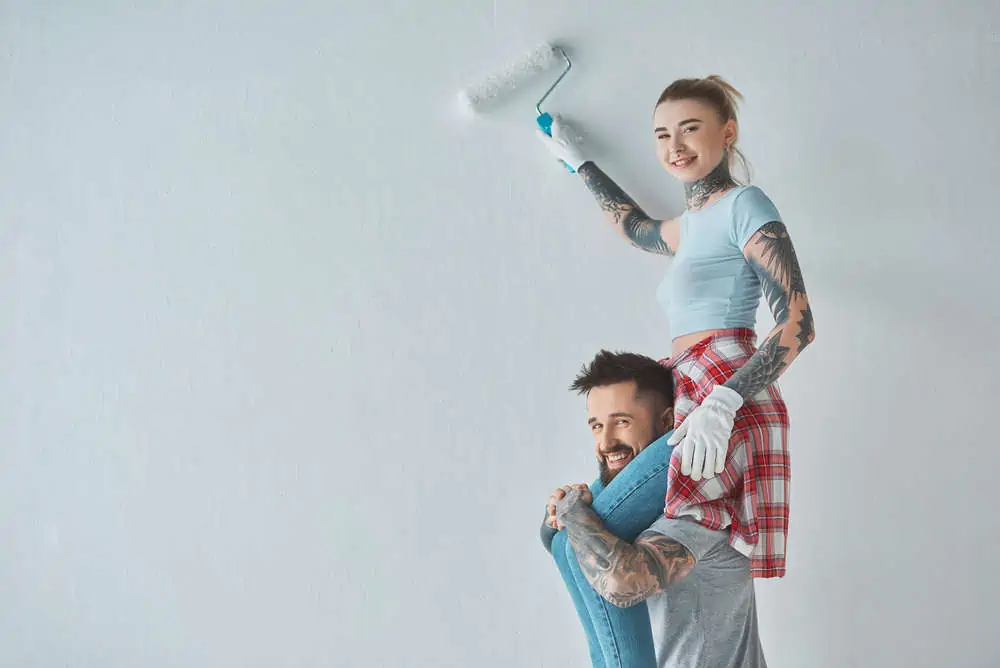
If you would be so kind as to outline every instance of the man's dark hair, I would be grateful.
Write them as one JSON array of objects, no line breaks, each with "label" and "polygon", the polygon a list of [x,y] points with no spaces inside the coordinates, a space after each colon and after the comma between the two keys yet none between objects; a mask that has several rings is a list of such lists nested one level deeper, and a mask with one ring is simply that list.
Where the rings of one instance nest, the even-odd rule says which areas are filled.
[{"label": "man's dark hair", "polygon": [[589,365],[585,365],[569,389],[582,394],[588,393],[594,388],[622,382],[636,381],[639,393],[655,393],[664,398],[670,407],[674,403],[674,388],[672,375],[669,369],[652,358],[639,354],[623,352],[614,353],[602,349]]}]

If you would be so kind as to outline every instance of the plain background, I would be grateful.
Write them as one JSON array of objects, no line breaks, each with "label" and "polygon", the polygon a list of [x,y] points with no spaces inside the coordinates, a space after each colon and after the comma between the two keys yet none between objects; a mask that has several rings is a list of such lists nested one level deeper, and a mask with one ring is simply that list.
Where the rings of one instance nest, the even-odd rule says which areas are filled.
[{"label": "plain background", "polygon": [[781,380],[793,416],[793,500],[788,577],[759,584],[760,623],[769,665],[780,668],[1000,666],[996,418],[998,407],[997,190],[1000,2],[609,2],[557,0],[322,2],[2,2],[0,12],[0,653],[1,666],[326,666],[481,667],[587,665],[585,644],[569,600],[536,534],[546,496],[556,485],[593,479],[595,468],[582,399],[566,390],[575,374],[601,347],[668,356],[668,324],[653,294],[670,261],[632,249],[605,225],[588,191],[533,138],[533,86],[494,115],[468,120],[457,113],[455,92],[545,39],[566,44],[575,66],[550,103],[586,133],[595,158],[654,216],[679,214],[683,190],[656,165],[650,122],[653,101],[673,78],[721,73],[743,92],[742,141],[757,183],[776,201],[797,246],[816,319],[817,339]]}]

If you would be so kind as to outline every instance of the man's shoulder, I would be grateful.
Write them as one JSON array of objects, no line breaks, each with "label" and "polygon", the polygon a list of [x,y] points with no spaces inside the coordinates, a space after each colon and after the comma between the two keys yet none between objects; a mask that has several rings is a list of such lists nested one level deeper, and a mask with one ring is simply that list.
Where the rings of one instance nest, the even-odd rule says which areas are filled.
[{"label": "man's shoulder", "polygon": [[710,567],[716,564],[734,567],[742,560],[749,566],[749,560],[729,545],[729,529],[717,530],[705,526],[690,517],[674,518],[662,516],[646,530],[664,536],[684,546],[695,559],[696,567]]}]

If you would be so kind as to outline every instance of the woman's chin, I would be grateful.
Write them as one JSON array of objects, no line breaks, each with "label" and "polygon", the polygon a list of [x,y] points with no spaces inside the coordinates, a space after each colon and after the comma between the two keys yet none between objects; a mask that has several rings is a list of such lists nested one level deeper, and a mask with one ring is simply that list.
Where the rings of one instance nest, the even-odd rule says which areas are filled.
[{"label": "woman's chin", "polygon": [[679,169],[669,166],[671,167],[664,167],[668,174],[673,178],[685,184],[689,183],[693,183],[704,178],[706,175],[691,170]]}]

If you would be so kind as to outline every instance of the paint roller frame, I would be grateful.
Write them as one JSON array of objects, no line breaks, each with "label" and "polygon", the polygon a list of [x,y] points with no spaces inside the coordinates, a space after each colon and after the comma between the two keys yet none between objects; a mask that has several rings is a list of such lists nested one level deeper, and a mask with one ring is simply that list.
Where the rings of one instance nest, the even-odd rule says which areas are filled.
[{"label": "paint roller frame", "polygon": [[[487,76],[482,84],[472,87],[467,87],[458,93],[462,107],[473,114],[484,111],[491,106],[509,90],[516,89],[522,81],[547,71],[560,59],[566,63],[561,73],[536,103],[536,123],[541,130],[550,136],[553,120],[552,115],[542,111],[541,106],[562,81],[572,68],[572,62],[564,48],[554,43],[543,43],[517,60],[512,62],[500,73]],[[575,173],[574,169],[564,161],[564,164],[571,173]]]}]

